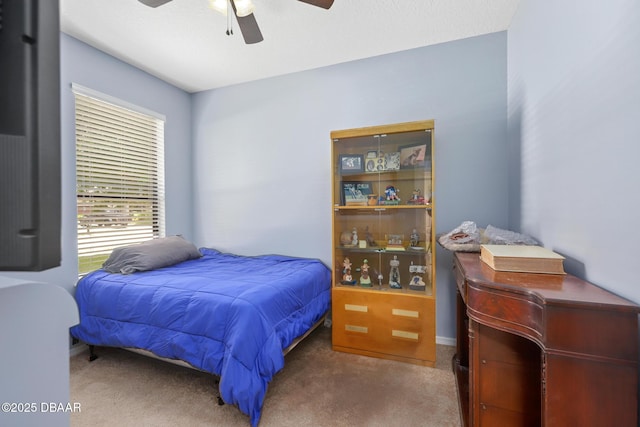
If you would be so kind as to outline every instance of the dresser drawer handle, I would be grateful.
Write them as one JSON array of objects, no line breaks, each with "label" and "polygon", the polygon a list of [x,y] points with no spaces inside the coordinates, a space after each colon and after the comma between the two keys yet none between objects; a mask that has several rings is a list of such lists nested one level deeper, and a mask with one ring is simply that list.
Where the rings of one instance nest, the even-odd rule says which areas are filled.
[{"label": "dresser drawer handle", "polygon": [[351,325],[347,324],[346,326],[345,324],[345,330],[351,332],[366,333],[364,334],[368,333],[368,328],[363,326]]},{"label": "dresser drawer handle", "polygon": [[345,310],[347,311],[364,312],[364,313],[368,312],[368,306],[360,305],[349,304],[345,304]]},{"label": "dresser drawer handle", "polygon": [[392,330],[392,336],[395,337],[403,338],[418,341],[419,337],[419,335],[420,334],[411,332],[399,330]]},{"label": "dresser drawer handle", "polygon": [[415,318],[419,318],[419,313],[418,311],[399,309],[392,309],[392,315],[406,317]]}]

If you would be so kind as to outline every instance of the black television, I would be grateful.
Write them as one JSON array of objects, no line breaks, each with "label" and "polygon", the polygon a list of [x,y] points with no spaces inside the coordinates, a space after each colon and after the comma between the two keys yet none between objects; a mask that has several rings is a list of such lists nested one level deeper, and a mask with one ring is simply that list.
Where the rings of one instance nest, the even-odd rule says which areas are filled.
[{"label": "black television", "polygon": [[0,0],[0,271],[40,271],[61,265],[61,177],[60,154],[60,60],[59,0]]}]

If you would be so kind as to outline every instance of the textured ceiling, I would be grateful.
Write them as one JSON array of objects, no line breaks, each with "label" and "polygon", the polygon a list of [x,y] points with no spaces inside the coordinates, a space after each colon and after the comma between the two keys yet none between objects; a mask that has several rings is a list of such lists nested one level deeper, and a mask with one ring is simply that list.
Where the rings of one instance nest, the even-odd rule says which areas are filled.
[{"label": "textured ceiling", "polygon": [[68,34],[189,92],[196,92],[235,84],[443,42],[506,30],[518,6],[519,0],[336,0],[329,11],[294,0],[253,0],[255,7],[254,14],[265,40],[255,45],[246,45],[234,21],[234,36],[226,36],[227,18],[209,8],[207,0],[175,0],[155,9],[143,5],[136,0],[60,0],[61,30]]}]

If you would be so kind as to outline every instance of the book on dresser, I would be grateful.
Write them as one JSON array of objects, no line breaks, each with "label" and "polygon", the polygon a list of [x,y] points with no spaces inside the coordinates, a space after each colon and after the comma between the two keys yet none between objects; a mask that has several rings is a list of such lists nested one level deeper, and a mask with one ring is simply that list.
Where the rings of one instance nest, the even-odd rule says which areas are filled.
[{"label": "book on dresser", "polygon": [[493,269],[499,271],[556,274],[565,274],[563,263],[564,257],[546,248],[540,246],[526,245],[488,245],[481,245],[480,259]]}]

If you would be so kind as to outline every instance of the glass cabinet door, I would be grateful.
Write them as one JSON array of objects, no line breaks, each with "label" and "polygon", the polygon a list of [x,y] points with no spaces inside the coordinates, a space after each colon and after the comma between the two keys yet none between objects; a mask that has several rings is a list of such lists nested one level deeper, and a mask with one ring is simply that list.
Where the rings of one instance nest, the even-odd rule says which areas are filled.
[{"label": "glass cabinet door", "polygon": [[334,286],[368,288],[426,295],[434,295],[434,286],[432,245],[434,241],[433,228],[433,122],[415,122],[408,124],[333,132],[333,200]]}]

